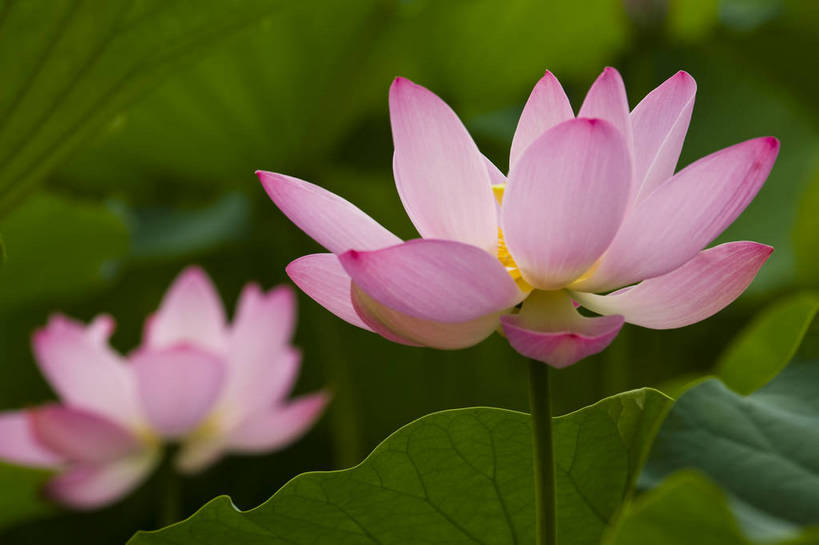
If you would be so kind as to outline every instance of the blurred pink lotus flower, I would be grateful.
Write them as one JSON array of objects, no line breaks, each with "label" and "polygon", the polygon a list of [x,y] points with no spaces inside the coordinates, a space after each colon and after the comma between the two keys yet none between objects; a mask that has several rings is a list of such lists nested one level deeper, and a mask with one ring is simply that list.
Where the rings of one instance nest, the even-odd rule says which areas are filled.
[{"label": "blurred pink lotus flower", "polygon": [[[615,338],[624,322],[657,329],[677,328],[705,319],[725,307],[745,290],[773,249],[754,242],[732,242],[704,250],[743,211],[764,183],[779,151],[776,138],[756,138],[713,153],[674,173],[693,108],[696,85],[690,74],[678,72],[629,110],[621,75],[607,67],[590,88],[576,118],[559,81],[548,71],[535,86],[522,113],[512,142],[508,178],[483,156],[457,116],[437,95],[401,77],[393,81],[389,103],[395,150],[393,165],[399,197],[422,238],[404,242],[346,200],[306,181],[270,172],[257,172],[270,198],[296,225],[331,252],[303,256],[286,268],[292,280],[316,301],[346,321],[400,343],[450,349],[473,346],[500,327],[512,346],[521,354],[560,368],[602,350]],[[577,303],[602,316],[588,317],[577,312]]]},{"label": "blurred pink lotus flower", "polygon": [[264,294],[256,284],[247,284],[241,295],[233,324],[228,324],[219,296],[205,272],[192,266],[182,273],[167,292],[157,313],[147,319],[142,345],[126,358],[119,355],[107,344],[115,326],[112,317],[102,314],[87,326],[59,315],[52,316],[47,326],[33,334],[33,347],[39,367],[60,398],[60,402],[20,411],[0,413],[0,460],[22,465],[55,469],[59,473],[46,484],[47,497],[76,509],[93,509],[115,501],[139,485],[160,462],[163,442],[178,441],[181,447],[174,462],[178,470],[187,473],[199,471],[227,452],[258,453],[274,451],[294,442],[314,424],[328,400],[323,391],[291,400],[287,398],[298,376],[301,354],[289,344],[295,323],[295,301],[291,289],[282,286]]}]

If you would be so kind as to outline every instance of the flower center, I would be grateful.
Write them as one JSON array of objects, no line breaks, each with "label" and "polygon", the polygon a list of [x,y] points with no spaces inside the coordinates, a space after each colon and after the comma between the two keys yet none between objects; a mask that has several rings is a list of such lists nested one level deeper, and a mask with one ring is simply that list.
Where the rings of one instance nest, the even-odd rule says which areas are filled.
[{"label": "flower center", "polygon": [[[522,291],[530,291],[534,288],[523,278],[520,270],[509,251],[506,245],[502,230],[498,227],[497,258],[506,269],[508,273]],[[502,205],[502,202],[505,188],[505,184],[497,184],[492,186],[493,193],[499,205]]]}]

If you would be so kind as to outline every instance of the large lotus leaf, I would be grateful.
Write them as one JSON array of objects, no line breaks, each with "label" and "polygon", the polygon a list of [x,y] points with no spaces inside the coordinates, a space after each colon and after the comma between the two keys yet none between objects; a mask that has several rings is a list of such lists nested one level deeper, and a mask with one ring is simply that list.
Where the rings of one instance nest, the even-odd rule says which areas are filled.
[{"label": "large lotus leaf", "polygon": [[770,383],[747,397],[735,393],[717,379],[709,379],[690,389],[676,402],[663,424],[641,478],[641,485],[655,486],[670,473],[685,468],[698,468],[729,493],[733,512],[748,535],[760,539],[795,537],[803,528],[819,524],[819,423],[819,361],[793,362]]},{"label": "large lotus leaf", "polygon": [[[432,413],[404,427],[385,440],[362,464],[349,470],[304,474],[292,480],[263,505],[240,513],[226,496],[215,499],[186,521],[156,532],[143,532],[132,538],[130,545],[201,544],[363,544],[482,543],[496,545],[534,542],[534,497],[530,416],[524,413],[492,408],[471,408]],[[562,545],[598,544],[604,530],[632,489],[634,478],[670,400],[655,390],[644,389],[620,394],[555,420],[558,494],[558,527]]]}]

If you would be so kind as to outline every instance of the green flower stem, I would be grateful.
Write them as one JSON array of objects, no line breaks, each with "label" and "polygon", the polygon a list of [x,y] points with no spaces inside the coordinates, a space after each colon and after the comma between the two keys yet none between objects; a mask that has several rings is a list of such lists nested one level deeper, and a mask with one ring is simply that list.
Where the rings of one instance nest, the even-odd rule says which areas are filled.
[{"label": "green flower stem", "polygon": [[175,455],[178,449],[174,446],[169,446],[166,451],[164,456],[158,473],[159,483],[158,491],[160,495],[157,502],[158,510],[158,520],[160,528],[165,527],[180,521],[182,518],[182,486],[181,477],[176,470],[173,463]]},{"label": "green flower stem", "polygon": [[530,405],[533,433],[536,512],[536,545],[557,545],[556,507],[556,490],[552,427],[550,380],[551,367],[541,362],[530,360],[529,365]]}]

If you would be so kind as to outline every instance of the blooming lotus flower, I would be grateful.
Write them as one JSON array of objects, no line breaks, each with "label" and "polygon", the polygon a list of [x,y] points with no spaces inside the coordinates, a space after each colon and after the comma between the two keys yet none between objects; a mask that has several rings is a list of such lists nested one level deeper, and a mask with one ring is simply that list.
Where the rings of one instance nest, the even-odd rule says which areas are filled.
[{"label": "blooming lotus flower", "polygon": [[[625,322],[656,329],[678,328],[704,319],[725,307],[745,290],[773,249],[754,242],[734,242],[703,249],[738,216],[758,192],[774,163],[780,143],[774,138],[758,138],[718,151],[674,173],[692,111],[696,86],[690,75],[679,71],[629,111],[624,85],[618,71],[607,67],[590,89],[576,117],[558,80],[549,72],[537,83],[524,108],[511,145],[509,175],[505,176],[480,152],[456,114],[432,92],[401,77],[391,85],[389,105],[395,149],[393,164],[398,194],[421,238],[404,242],[346,200],[308,182],[280,174],[257,172],[267,193],[287,217],[330,252],[299,257],[286,268],[292,280],[313,299],[344,320],[397,342],[446,349],[467,347],[483,340],[499,327],[520,354],[563,368],[608,346]],[[601,316],[580,315],[577,303]]]},{"label": "blooming lotus flower", "polygon": [[228,324],[219,296],[204,271],[190,267],[179,276],[166,294],[158,312],[147,320],[142,345],[126,358],[119,355],[107,344],[115,324],[110,316],[100,315],[88,326],[59,315],[52,316],[47,326],[33,334],[33,348],[41,371],[57,393],[61,401],[26,410],[0,413],[0,458],[11,463],[55,469],[58,473],[46,485],[46,495],[72,508],[89,509],[111,503],[139,485],[157,465],[164,441],[182,443],[174,463],[182,473],[199,471],[227,452],[253,453],[273,451],[292,443],[311,427],[327,402],[326,394],[319,392],[292,400],[286,399],[299,373],[300,355],[289,343],[295,323],[295,301],[290,289],[282,286],[264,294],[256,284],[248,284],[242,292],[233,324]]}]

